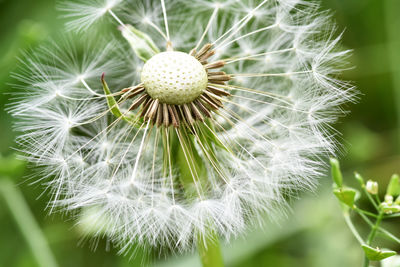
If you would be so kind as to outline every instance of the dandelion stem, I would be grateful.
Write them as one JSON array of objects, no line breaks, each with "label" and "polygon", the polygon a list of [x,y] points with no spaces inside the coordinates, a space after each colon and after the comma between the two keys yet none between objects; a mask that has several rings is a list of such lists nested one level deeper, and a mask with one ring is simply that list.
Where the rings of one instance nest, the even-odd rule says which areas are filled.
[{"label": "dandelion stem", "polygon": [[201,201],[203,199],[202,190],[202,181],[200,180],[202,177],[206,177],[205,172],[206,171],[203,163],[200,157],[194,147],[193,139],[184,132],[179,130],[175,130],[177,139],[179,144],[178,148],[173,150],[177,150],[177,163],[179,167],[180,171],[180,180],[182,184],[185,191],[185,194],[188,199],[194,199],[197,195]]},{"label": "dandelion stem", "polygon": [[58,265],[51,251],[43,234],[28,207],[21,193],[18,189],[12,182],[5,178],[1,177],[0,180],[0,192],[3,196],[13,216],[23,235],[30,247],[33,254],[37,261],[39,266],[44,267],[57,267]]},{"label": "dandelion stem", "polygon": [[202,264],[203,267],[224,267],[222,255],[219,242],[218,237],[213,231],[212,234],[203,240],[201,238],[198,242],[198,250],[199,254]]},{"label": "dandelion stem", "polygon": [[[192,200],[197,198],[201,201],[203,196],[202,193],[202,187],[207,185],[207,171],[201,158],[194,148],[195,146],[194,139],[184,130],[175,130],[175,134],[171,136],[171,151],[177,152],[172,155],[177,157],[172,160],[180,170],[180,181],[185,191],[185,195],[188,200]],[[208,229],[204,232],[199,233],[197,243],[198,251],[203,267],[222,267],[224,266],[219,242],[218,235],[213,229],[213,223],[210,221]]]}]

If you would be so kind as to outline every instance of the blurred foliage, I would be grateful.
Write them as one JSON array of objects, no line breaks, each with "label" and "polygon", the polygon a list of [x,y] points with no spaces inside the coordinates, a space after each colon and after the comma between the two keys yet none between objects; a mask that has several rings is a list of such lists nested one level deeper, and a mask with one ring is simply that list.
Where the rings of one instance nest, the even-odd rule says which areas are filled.
[{"label": "blurred foliage", "polygon": [[[343,74],[345,78],[354,82],[361,92],[359,104],[345,107],[352,112],[335,126],[344,134],[338,137],[343,145],[341,161],[344,170],[359,170],[367,180],[371,176],[383,186],[389,182],[387,177],[400,170],[400,35],[398,31],[400,27],[400,0],[322,0],[323,8],[331,9],[339,29],[345,29],[343,45],[354,50],[351,62],[357,67]],[[73,219],[62,214],[48,215],[47,203],[50,197],[43,193],[43,186],[31,183],[36,179],[29,179],[31,172],[24,163],[14,159],[14,135],[10,116],[4,111],[6,104],[12,101],[9,94],[12,90],[11,84],[16,83],[9,74],[15,70],[22,51],[36,47],[43,41],[59,35],[64,26],[55,8],[55,0],[0,0],[0,72],[0,130],[0,181],[6,179],[22,197],[44,235],[59,266],[122,266],[141,266],[154,256],[146,256],[140,248],[133,248],[136,257],[122,256],[105,240],[99,240],[96,247],[90,240],[82,239],[82,230],[74,225]],[[287,212],[287,217],[274,222],[267,221],[264,230],[254,229],[245,239],[239,239],[224,247],[224,255],[228,266],[301,266],[314,267],[360,266],[363,257],[356,242],[341,218],[340,209],[331,193],[328,175],[321,182],[318,191],[293,202],[292,211]],[[1,194],[0,199],[0,266],[21,267],[39,266],[5,199],[7,194]],[[194,254],[153,261],[156,266],[199,266],[199,260]],[[385,227],[394,233],[399,234],[398,220],[392,220]],[[399,259],[385,262],[385,267],[400,266]],[[360,199],[366,210],[371,208],[366,200]]]},{"label": "blurred foliage", "polygon": [[[370,267],[370,261],[382,261],[386,259],[397,255],[396,251],[389,250],[380,248],[374,241],[378,234],[389,240],[396,242],[396,246],[400,245],[400,239],[382,227],[383,221],[386,220],[400,217],[400,177],[396,174],[392,175],[383,198],[378,194],[379,190],[379,183],[371,179],[367,181],[356,171],[353,176],[360,186],[356,188],[348,187],[343,183],[343,177],[338,159],[333,158],[330,160],[331,168],[331,174],[333,181],[333,193],[337,198],[340,204],[345,221],[348,227],[364,252],[364,262],[363,266]],[[370,231],[367,237],[361,236],[357,229],[359,227],[352,222],[351,214],[356,214],[370,227]],[[362,195],[367,197],[374,210],[369,211],[359,207],[358,201]],[[359,192],[358,188],[362,189]]]}]

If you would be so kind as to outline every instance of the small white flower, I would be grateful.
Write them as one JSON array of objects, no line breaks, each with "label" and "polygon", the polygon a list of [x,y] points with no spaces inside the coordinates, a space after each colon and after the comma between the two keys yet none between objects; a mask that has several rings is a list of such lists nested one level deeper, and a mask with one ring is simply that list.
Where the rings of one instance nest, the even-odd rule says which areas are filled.
[{"label": "small white flower", "polygon": [[[71,29],[82,31],[90,43],[84,48],[56,44],[45,46],[26,58],[22,71],[16,77],[25,84],[10,111],[19,119],[15,128],[22,132],[18,140],[28,159],[41,166],[42,179],[54,178],[46,183],[54,194],[54,206],[62,206],[69,210],[85,209],[92,217],[100,235],[105,233],[124,250],[136,241],[154,246],[168,246],[186,249],[209,234],[210,228],[226,239],[239,234],[264,213],[275,214],[285,208],[285,197],[299,190],[313,188],[323,168],[320,158],[335,151],[335,133],[330,126],[342,112],[340,105],[355,97],[349,83],[338,80],[337,75],[346,68],[345,62],[348,52],[338,49],[339,38],[333,37],[328,15],[317,11],[318,6],[315,2],[298,0],[196,0],[192,1],[108,0],[66,1],[60,7],[72,21],[67,23]],[[97,39],[96,22],[104,17],[114,21],[125,38],[115,37],[119,30],[101,39]],[[100,78],[104,71],[112,95],[104,94]]]}]

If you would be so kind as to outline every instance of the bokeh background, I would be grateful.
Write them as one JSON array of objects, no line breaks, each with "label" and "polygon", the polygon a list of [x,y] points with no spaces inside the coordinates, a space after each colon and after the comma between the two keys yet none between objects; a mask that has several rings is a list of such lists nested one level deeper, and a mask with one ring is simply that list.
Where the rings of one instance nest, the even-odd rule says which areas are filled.
[{"label": "bokeh background", "polygon": [[[11,85],[16,82],[9,74],[16,69],[21,51],[34,47],[62,31],[64,26],[55,7],[55,0],[0,0],[0,192],[0,266],[15,267],[90,266],[199,266],[199,260],[195,253],[178,257],[163,255],[160,260],[151,252],[149,257],[139,247],[135,251],[135,256],[117,256],[117,250],[104,240],[99,240],[95,247],[92,242],[82,239],[82,229],[74,226],[74,221],[62,214],[49,215],[46,204],[50,197],[42,194],[42,186],[27,182],[25,177],[31,174],[25,163],[15,159],[12,119],[4,109],[10,101]],[[340,30],[344,30],[344,46],[355,50],[351,59],[355,68],[346,72],[343,78],[354,81],[361,93],[359,104],[346,107],[351,113],[334,126],[343,133],[341,140],[343,147],[340,158],[345,174],[345,183],[356,184],[351,174],[355,169],[365,177],[377,180],[383,189],[392,173],[400,172],[400,0],[322,0],[323,9],[331,9]],[[328,174],[320,179],[320,185],[315,193],[306,193],[292,202],[292,210],[287,217],[275,223],[267,220],[263,229],[254,229],[243,239],[235,240],[232,244],[224,246],[223,251],[227,266],[264,266],[349,267],[361,265],[362,253],[356,241],[344,223],[339,206],[331,191],[331,181]],[[386,227],[392,229],[394,233],[400,234],[400,221],[392,220]],[[44,263],[37,260],[41,253],[53,255]],[[382,241],[382,245],[400,251],[400,246]],[[358,225],[358,217],[353,218]]]}]

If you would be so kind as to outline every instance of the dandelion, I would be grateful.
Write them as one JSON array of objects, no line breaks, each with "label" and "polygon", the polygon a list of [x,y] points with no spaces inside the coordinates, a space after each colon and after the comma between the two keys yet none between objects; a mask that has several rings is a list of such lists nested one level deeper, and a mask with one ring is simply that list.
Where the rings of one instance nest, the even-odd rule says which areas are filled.
[{"label": "dandelion", "polygon": [[[167,246],[184,251],[196,244],[204,249],[212,247],[220,237],[227,240],[240,234],[251,224],[260,222],[263,214],[276,214],[285,210],[287,197],[302,189],[313,189],[316,178],[324,170],[320,158],[335,151],[335,133],[330,126],[343,111],[339,106],[355,97],[351,85],[338,79],[338,74],[347,68],[346,59],[348,51],[341,51],[328,14],[319,12],[317,3],[299,0],[227,0],[163,1],[136,0],[128,1],[92,0],[88,1],[67,1],[59,6],[70,20],[67,26],[85,36],[82,46],[51,44],[29,54],[16,78],[24,83],[10,110],[19,119],[15,128],[23,133],[17,139],[28,159],[41,167],[42,179],[54,196],[51,208],[62,207],[70,211],[90,210],[91,219],[103,225],[98,234],[104,233],[125,251],[136,242],[155,247]],[[122,39],[114,33],[105,34],[99,41],[96,26],[99,20],[107,20],[122,34]]]}]

